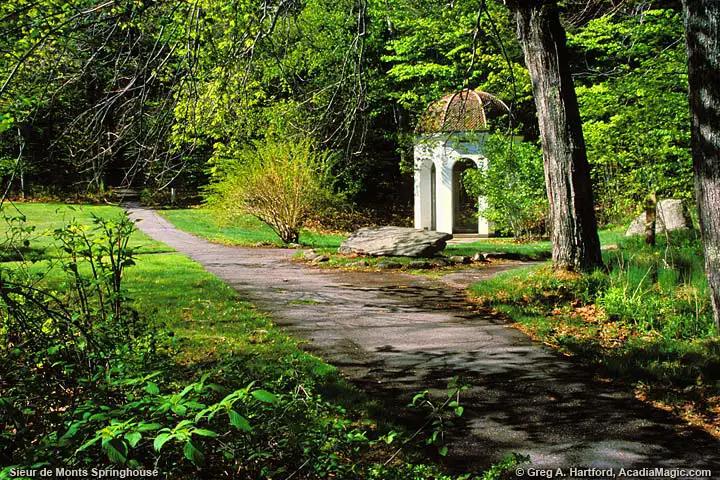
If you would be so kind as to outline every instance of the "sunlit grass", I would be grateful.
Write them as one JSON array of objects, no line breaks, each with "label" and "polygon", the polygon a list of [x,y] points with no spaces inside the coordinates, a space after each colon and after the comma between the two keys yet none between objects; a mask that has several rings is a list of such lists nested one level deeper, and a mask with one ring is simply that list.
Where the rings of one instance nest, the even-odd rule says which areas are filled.
[{"label": "sunlit grass", "polygon": [[[24,250],[22,245],[7,245],[8,252],[2,252],[3,256],[9,255],[16,259],[17,255],[13,255],[12,248],[17,248],[21,251],[35,252],[42,256],[56,256],[60,254],[54,246],[53,231],[74,222],[91,226],[93,215],[106,218],[115,218],[122,214],[122,209],[116,206],[102,205],[72,205],[56,203],[12,203],[6,202],[0,211],[3,218],[0,222],[0,238],[4,239],[11,235],[12,229],[21,226],[34,228],[28,238],[30,245]],[[174,251],[163,243],[153,240],[139,230],[133,233],[129,245],[139,253],[156,253]],[[25,217],[25,221],[18,220]]]},{"label": "sunlit grass", "polygon": [[[238,217],[229,222],[216,216],[211,210],[200,208],[193,209],[168,210],[158,212],[180,229],[194,234],[212,241],[229,245],[239,245],[250,246],[265,242],[274,245],[282,245],[281,241],[271,228],[259,220],[251,216]],[[307,246],[321,248],[333,247],[337,249],[344,237],[340,235],[328,234],[302,229],[300,235],[300,243]]]},{"label": "sunlit grass", "polygon": [[641,238],[619,239],[617,250],[603,252],[608,270],[583,275],[553,272],[549,264],[513,270],[472,286],[469,292],[479,304],[502,314],[525,332],[548,345],[601,366],[610,375],[635,384],[637,397],[652,402],[658,402],[689,421],[700,425],[720,438],[720,425],[716,413],[720,407],[720,338],[713,324],[700,244],[690,231],[675,235],[668,249],[664,238],[654,247],[645,246]]}]

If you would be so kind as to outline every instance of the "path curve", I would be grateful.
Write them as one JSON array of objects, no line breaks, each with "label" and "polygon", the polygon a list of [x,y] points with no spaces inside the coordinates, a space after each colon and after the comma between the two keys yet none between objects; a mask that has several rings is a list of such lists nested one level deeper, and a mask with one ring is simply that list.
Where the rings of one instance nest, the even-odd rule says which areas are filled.
[{"label": "path curve", "polygon": [[[569,467],[628,468],[649,467],[713,469],[713,476],[683,478],[720,478],[720,443],[704,431],[687,427],[663,411],[652,408],[633,398],[626,388],[597,381],[587,367],[554,352],[495,318],[478,315],[468,308],[462,291],[436,280],[398,273],[343,272],[323,270],[290,262],[295,250],[233,247],[212,243],[177,229],[154,211],[134,207],[129,213],[143,232],[197,261],[273,318],[275,324],[295,337],[309,341],[306,347],[340,369],[341,373],[371,395],[383,399],[391,409],[404,407],[414,394],[425,389],[443,389],[451,376],[462,375],[472,386],[464,398],[463,427],[451,434],[449,463],[460,468],[483,468],[512,451],[530,455],[534,467],[563,467],[568,478],[588,478],[570,475]],[[490,266],[478,271],[478,279],[487,278],[509,266]]]}]

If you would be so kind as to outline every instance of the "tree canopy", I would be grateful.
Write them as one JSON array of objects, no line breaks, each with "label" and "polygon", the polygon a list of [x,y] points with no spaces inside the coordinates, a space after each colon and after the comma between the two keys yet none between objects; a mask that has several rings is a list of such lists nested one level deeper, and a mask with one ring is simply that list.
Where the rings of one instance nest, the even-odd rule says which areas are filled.
[{"label": "tree canopy", "polygon": [[[520,135],[530,142],[540,138],[531,85],[511,13],[501,1],[377,0],[306,1],[202,0],[193,3],[129,0],[18,1],[0,5],[0,168],[0,173],[19,190],[18,178],[22,173],[33,192],[94,193],[111,186],[128,185],[159,190],[175,187],[196,191],[209,180],[215,163],[238,156],[255,142],[296,136],[311,137],[320,148],[340,153],[332,173],[353,202],[401,206],[411,205],[410,170],[415,127],[427,105],[443,95],[467,87],[487,91],[506,101],[513,113],[497,119],[490,127],[499,133]],[[566,4],[562,13],[569,35],[569,67],[575,79],[596,201],[603,222],[626,217],[638,210],[648,193],[692,200],[686,60],[680,5],[675,2],[596,2],[585,5]]]}]

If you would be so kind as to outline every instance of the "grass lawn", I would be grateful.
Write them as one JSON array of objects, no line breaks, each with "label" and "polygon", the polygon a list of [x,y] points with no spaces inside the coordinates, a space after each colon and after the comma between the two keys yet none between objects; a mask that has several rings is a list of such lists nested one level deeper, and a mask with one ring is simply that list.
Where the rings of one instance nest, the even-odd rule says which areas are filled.
[{"label": "grass lawn", "polygon": [[[262,242],[280,246],[282,243],[277,236],[266,224],[251,216],[240,217],[229,223],[224,222],[207,209],[200,208],[192,209],[168,210],[159,211],[159,213],[180,229],[186,231],[215,242],[230,245],[237,245],[252,246]],[[337,248],[343,240],[344,236],[306,230],[302,230],[300,234],[300,244],[317,248]]]},{"label": "grass lawn", "polygon": [[[6,202],[0,211],[3,217],[0,229],[0,259],[18,259],[18,253],[29,254],[29,256],[54,257],[59,256],[52,234],[53,230],[67,225],[72,222],[87,225],[92,225],[93,215],[108,218],[114,218],[121,214],[122,210],[117,207],[105,205],[72,205],[56,203],[14,203]],[[129,245],[139,253],[157,253],[174,251],[173,249],[150,238],[138,230],[132,236]],[[11,242],[6,241],[12,233],[13,226],[18,228],[23,222],[10,220],[25,216],[28,220],[26,226],[32,228],[33,232],[29,237],[31,244],[28,251],[15,244],[14,248],[7,248]]]},{"label": "grass lawn", "polygon": [[[519,242],[509,238],[489,238],[470,243],[456,244],[451,244],[443,251],[447,255],[458,255],[471,256],[477,252],[492,252],[515,253],[539,260],[549,258],[552,246],[550,241],[537,241]],[[601,246],[615,245],[624,234],[625,228],[616,228],[598,231]]]},{"label": "grass lawn", "polygon": [[[409,435],[401,431],[385,437],[392,425],[381,426],[371,417],[372,403],[340,378],[335,368],[301,350],[297,342],[275,329],[272,321],[198,264],[135,231],[131,244],[141,248],[134,265],[126,267],[123,280],[128,298],[147,334],[127,334],[89,374],[84,374],[83,350],[72,350],[63,357],[66,346],[57,345],[64,333],[46,320],[41,337],[18,340],[11,321],[31,318],[14,315],[1,317],[11,329],[0,328],[0,352],[5,360],[0,367],[0,478],[7,478],[10,466],[84,468],[112,465],[159,469],[163,477],[176,479],[221,478],[228,471],[239,472],[242,478],[295,478],[398,479],[431,478],[453,480],[428,462],[421,449],[411,444],[389,466],[382,465]],[[18,206],[37,232],[50,231],[66,223],[65,208],[58,205],[27,204]],[[61,271],[53,271],[42,280],[34,279],[33,288],[52,288],[54,298],[61,298],[73,285]],[[38,258],[23,267],[40,273],[57,261],[58,250],[51,247],[48,238],[32,239],[43,246]],[[76,219],[89,222],[91,213],[114,216],[121,212],[115,207],[77,207],[71,211]],[[0,262],[4,278],[20,261]],[[513,468],[511,460],[486,478],[495,478],[503,468]],[[24,349],[13,347],[20,340]]]}]

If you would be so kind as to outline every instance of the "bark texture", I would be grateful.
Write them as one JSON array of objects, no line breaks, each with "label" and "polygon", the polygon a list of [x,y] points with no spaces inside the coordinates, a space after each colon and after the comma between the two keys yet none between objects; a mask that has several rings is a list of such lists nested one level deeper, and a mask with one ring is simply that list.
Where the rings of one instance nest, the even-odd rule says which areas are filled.
[{"label": "bark texture", "polygon": [[656,246],[656,226],[657,204],[657,198],[656,194],[651,194],[646,198],[645,213],[646,211],[645,224],[645,244],[653,246]]},{"label": "bark texture", "polygon": [[530,73],[538,116],[543,150],[545,177],[549,202],[552,244],[552,257],[555,268],[574,270],[590,270],[603,266],[596,222],[590,176],[577,100],[569,67],[565,31],[560,22],[557,6],[554,1],[522,0],[509,0],[505,3],[515,11],[519,39],[524,52],[525,61]]},{"label": "bark texture", "polygon": [[701,232],[704,246],[706,270],[716,326],[720,333],[720,2],[716,0],[683,0],[689,71],[690,103],[692,118],[692,153],[695,177],[695,185]]}]

